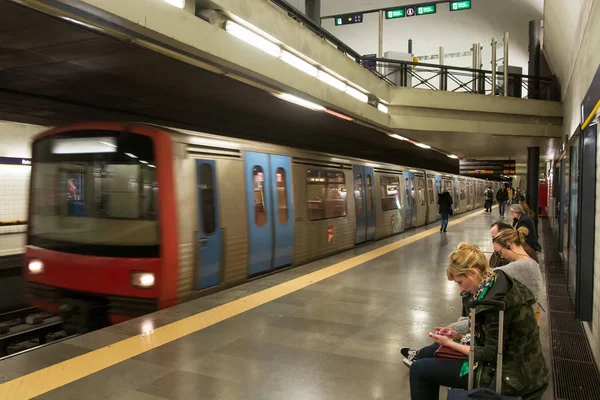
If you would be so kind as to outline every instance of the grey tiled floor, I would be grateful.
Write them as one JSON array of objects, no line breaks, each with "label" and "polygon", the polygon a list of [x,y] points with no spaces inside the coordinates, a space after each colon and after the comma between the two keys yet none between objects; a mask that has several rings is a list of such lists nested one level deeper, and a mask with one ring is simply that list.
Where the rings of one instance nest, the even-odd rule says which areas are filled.
[{"label": "grey tiled floor", "polygon": [[[492,251],[488,228],[497,215],[482,214],[458,225],[451,225],[448,233],[432,235],[347,271],[121,363],[39,397],[39,399],[103,399],[120,400],[199,399],[409,399],[408,372],[398,351],[402,345],[421,346],[429,343],[427,335],[433,326],[453,322],[460,314],[459,289],[445,278],[445,264],[448,254],[459,242],[468,241],[477,244],[486,252]],[[139,333],[141,324],[149,320],[159,326],[282,282],[399,239],[403,236],[377,243],[200,299],[155,314],[71,340],[45,349],[39,356],[29,355],[4,366],[0,382],[28,372],[30,359],[39,368],[50,363],[50,354],[56,350],[75,356]],[[3,373],[16,368],[18,372]]]}]

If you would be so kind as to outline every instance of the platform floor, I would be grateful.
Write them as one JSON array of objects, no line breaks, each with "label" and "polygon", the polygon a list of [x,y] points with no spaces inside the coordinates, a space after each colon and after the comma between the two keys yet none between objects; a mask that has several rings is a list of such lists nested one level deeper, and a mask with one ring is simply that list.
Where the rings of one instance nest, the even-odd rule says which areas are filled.
[{"label": "platform floor", "polygon": [[23,253],[26,239],[26,233],[4,233],[0,235],[0,257],[14,255]]},{"label": "platform floor", "polygon": [[[488,226],[498,217],[496,209],[491,215],[480,211],[451,219],[448,233],[440,233],[437,225],[422,228],[313,263],[276,274],[166,310],[0,362],[0,399],[32,398],[69,400],[74,399],[149,400],[174,399],[409,399],[408,369],[402,364],[399,348],[406,345],[421,346],[429,343],[428,334],[434,326],[452,322],[460,315],[461,307],[458,286],[445,278],[445,266],[448,255],[459,243],[465,241],[477,244],[485,253],[493,251]],[[546,318],[542,318],[543,345],[548,349],[548,332]]]}]

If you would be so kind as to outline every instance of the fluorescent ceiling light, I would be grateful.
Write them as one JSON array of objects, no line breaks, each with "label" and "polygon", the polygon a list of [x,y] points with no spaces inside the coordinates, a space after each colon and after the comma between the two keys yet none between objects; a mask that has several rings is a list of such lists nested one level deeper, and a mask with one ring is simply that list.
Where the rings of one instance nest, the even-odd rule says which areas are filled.
[{"label": "fluorescent ceiling light", "polygon": [[397,134],[391,134],[390,136],[396,139],[404,141],[408,141],[409,139],[405,137],[401,136]]},{"label": "fluorescent ceiling light", "polygon": [[275,57],[279,57],[281,54],[281,48],[275,44],[255,33],[230,20],[226,22],[226,31],[236,37],[254,46]]},{"label": "fluorescent ceiling light", "polygon": [[415,142],[414,144],[419,147],[426,149],[430,149],[431,147],[431,146],[421,143]]},{"label": "fluorescent ceiling light", "polygon": [[459,158],[455,155],[448,155],[449,158],[455,159]]},{"label": "fluorescent ceiling light", "polygon": [[318,79],[338,89],[338,90],[345,91],[347,86],[344,82],[341,81],[329,74],[321,70],[318,73]]},{"label": "fluorescent ceiling light", "polygon": [[144,164],[148,164],[148,162],[143,160],[140,160],[140,163]]},{"label": "fluorescent ceiling light", "polygon": [[54,139],[52,143],[52,154],[79,154],[102,153],[113,153],[117,151],[116,141],[114,137],[98,137],[96,138],[78,138],[58,139]]},{"label": "fluorescent ceiling light", "polygon": [[156,168],[156,166],[151,164],[149,164],[147,165],[151,168]]},{"label": "fluorescent ceiling light", "polygon": [[314,66],[298,57],[284,50],[283,50],[280,57],[283,61],[296,68],[316,78],[318,74],[318,69]]},{"label": "fluorescent ceiling light", "polygon": [[138,157],[135,155],[131,153],[124,153],[131,158],[137,159]]},{"label": "fluorescent ceiling light", "polygon": [[378,103],[377,108],[380,111],[384,113],[388,113],[388,107],[381,103]]},{"label": "fluorescent ceiling light", "polygon": [[342,114],[336,112],[328,109],[325,109],[324,111],[329,114],[337,117],[348,121],[352,121],[353,120],[352,118]]},{"label": "fluorescent ceiling light", "polygon": [[183,9],[185,5],[185,0],[163,0],[167,3],[176,7]]},{"label": "fluorescent ceiling light", "polygon": [[298,105],[317,111],[324,111],[326,107],[323,107],[317,104],[286,93],[283,94],[277,95],[275,96],[279,97],[279,98]]},{"label": "fluorescent ceiling light", "polygon": [[364,103],[368,103],[368,96],[365,94],[354,88],[350,86],[347,86],[345,92],[346,90],[346,93],[360,101]]}]

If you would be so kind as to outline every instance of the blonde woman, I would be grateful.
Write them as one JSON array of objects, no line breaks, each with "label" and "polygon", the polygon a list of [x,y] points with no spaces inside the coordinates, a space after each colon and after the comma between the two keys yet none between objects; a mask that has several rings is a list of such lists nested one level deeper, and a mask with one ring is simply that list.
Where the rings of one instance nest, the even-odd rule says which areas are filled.
[{"label": "blonde woman", "polygon": [[[461,291],[471,292],[473,299],[502,301],[506,304],[504,338],[504,361],[502,393],[509,396],[520,396],[525,400],[541,399],[548,385],[548,372],[541,348],[539,333],[532,306],[536,301],[535,297],[525,285],[509,276],[501,270],[493,271],[489,268],[487,259],[477,246],[462,242],[451,255],[447,271],[448,280],[457,282]],[[429,335],[437,343],[419,350],[418,358],[410,367],[410,387],[412,400],[439,400],[439,388],[443,386],[466,389],[467,385],[469,344],[471,339],[470,335],[463,336],[450,328],[436,328],[436,332]],[[495,387],[495,373],[498,339],[498,311],[481,305],[477,310],[475,332],[475,387]],[[436,359],[435,352],[440,346],[444,346],[464,356],[464,359]]]}]

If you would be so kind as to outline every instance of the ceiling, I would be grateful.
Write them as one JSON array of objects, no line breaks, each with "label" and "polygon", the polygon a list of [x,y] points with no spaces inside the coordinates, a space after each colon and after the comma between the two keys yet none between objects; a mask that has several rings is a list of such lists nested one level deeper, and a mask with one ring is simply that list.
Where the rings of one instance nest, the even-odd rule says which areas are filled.
[{"label": "ceiling", "polygon": [[103,35],[83,27],[4,0],[0,0],[0,120],[46,125],[52,125],[91,120],[129,120],[144,121],[176,127],[258,140],[373,160],[449,172],[458,172],[458,162],[434,151],[420,149],[411,144],[394,139],[377,130],[323,113],[312,111],[283,101],[266,92],[233,79],[204,70]]}]

